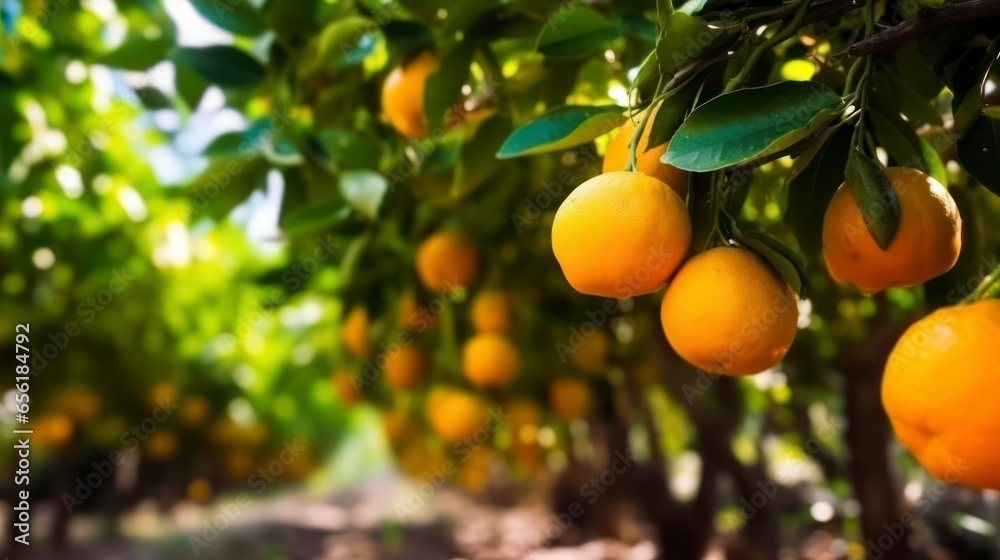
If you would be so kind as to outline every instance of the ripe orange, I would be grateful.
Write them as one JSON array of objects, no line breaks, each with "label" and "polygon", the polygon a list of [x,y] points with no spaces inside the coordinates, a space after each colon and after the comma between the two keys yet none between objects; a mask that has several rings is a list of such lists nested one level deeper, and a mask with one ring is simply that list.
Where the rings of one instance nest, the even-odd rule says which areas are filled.
[{"label": "ripe orange", "polygon": [[518,375],[520,368],[520,359],[517,349],[505,336],[498,334],[478,334],[469,339],[462,348],[462,369],[464,374],[474,385],[482,387],[500,387],[508,385]]},{"label": "ripe orange", "polygon": [[478,274],[478,254],[475,246],[462,235],[453,231],[442,231],[432,235],[421,244],[417,252],[417,272],[423,284],[432,291],[440,291],[460,286],[467,286],[474,282]]},{"label": "ripe orange", "polygon": [[826,212],[823,227],[823,244],[827,268],[832,278],[840,284],[851,284],[864,293],[874,293],[893,287],[907,287],[922,283],[947,272],[957,261],[961,247],[961,218],[955,202],[944,186],[928,175],[918,170],[904,167],[890,167],[885,170],[898,199],[899,209],[898,228],[886,251],[880,249],[867,230],[860,211],[846,183],[842,184],[832,198]]},{"label": "ripe orange", "polygon": [[612,341],[605,331],[601,330],[597,330],[592,335],[584,337],[582,345],[575,349],[570,355],[570,361],[582,371],[589,373],[598,373],[602,372],[607,368],[609,355],[612,347]]},{"label": "ripe orange", "polygon": [[972,304],[940,309],[910,326],[897,343],[888,359],[881,389],[882,400],[897,436],[929,472],[949,483],[1000,490],[1000,447],[995,439],[1000,432],[1000,409],[989,399],[1000,391],[1000,381],[996,364],[1000,362],[1000,300],[984,300]]},{"label": "ripe orange", "polygon": [[429,423],[436,433],[450,443],[454,443],[471,436],[481,429],[485,429],[488,418],[488,412],[485,403],[477,397],[466,392],[446,387],[437,387],[430,392],[426,404],[426,412]]},{"label": "ripe orange", "polygon": [[348,404],[357,402],[360,398],[360,388],[356,388],[352,376],[348,371],[340,370],[333,374],[331,381],[334,386],[335,391],[339,399],[343,402]]},{"label": "ripe orange", "polygon": [[394,128],[401,134],[410,138],[419,139],[427,136],[427,123],[423,108],[426,79],[440,68],[440,61],[434,53],[426,51],[409,61],[405,66],[396,67],[387,77],[382,88],[382,103],[383,111]]},{"label": "ripe orange", "polygon": [[796,296],[788,284],[767,261],[750,250],[731,247],[717,247],[704,252],[690,259],[681,269],[668,288],[661,307],[661,320],[669,343],[680,356],[693,365],[711,374],[740,375],[757,373],[776,365],[786,354],[796,333],[798,313]]},{"label": "ripe orange", "polygon": [[412,291],[408,291],[403,294],[400,302],[398,326],[403,329],[412,332],[421,333],[436,328],[439,317],[430,307],[421,306],[415,295]]},{"label": "ripe orange", "polygon": [[581,293],[619,299],[623,299],[652,292],[663,286],[677,270],[688,252],[691,240],[691,223],[683,200],[663,182],[640,173],[610,172],[590,179],[574,190],[561,205],[556,214],[552,229],[552,245],[555,256],[571,286]]},{"label": "ripe orange", "polygon": [[179,411],[181,420],[184,424],[190,427],[196,427],[201,425],[207,418],[210,412],[211,408],[207,399],[199,395],[192,395],[184,398],[181,402]]},{"label": "ripe orange", "polygon": [[481,333],[506,333],[513,327],[513,305],[509,297],[506,293],[496,290],[483,290],[473,300],[471,310],[471,317],[474,328]]},{"label": "ripe orange", "polygon": [[[653,109],[645,128],[640,138],[636,151],[636,171],[658,179],[670,186],[683,200],[687,197],[689,176],[688,172],[661,162],[660,159],[666,152],[669,142],[647,150],[653,122],[660,107],[658,103]],[[635,116],[625,121],[619,128],[610,142],[606,151],[602,168],[603,173],[618,171],[623,171],[627,164],[629,156],[629,144],[642,116]]]},{"label": "ripe orange", "polygon": [[588,416],[593,406],[593,395],[589,385],[581,379],[567,377],[554,380],[549,388],[550,407],[557,415],[564,419],[569,420]]},{"label": "ripe orange", "polygon": [[367,312],[363,307],[355,307],[348,315],[342,326],[341,334],[344,344],[351,353],[358,357],[369,357],[371,350],[371,329]]},{"label": "ripe orange", "polygon": [[420,385],[430,375],[431,358],[425,351],[413,346],[408,346],[395,353],[390,353],[387,358],[387,362],[385,366],[385,371],[389,384],[397,389],[404,390],[412,389]]},{"label": "ripe orange", "polygon": [[160,429],[148,437],[143,444],[143,458],[153,461],[163,462],[171,459],[176,453],[179,443],[177,436],[171,431],[164,429]]}]

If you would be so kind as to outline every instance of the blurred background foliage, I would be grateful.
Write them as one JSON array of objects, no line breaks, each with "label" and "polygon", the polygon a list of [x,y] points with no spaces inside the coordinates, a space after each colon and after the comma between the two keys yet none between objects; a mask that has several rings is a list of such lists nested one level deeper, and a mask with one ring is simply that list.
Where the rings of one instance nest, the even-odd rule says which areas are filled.
[{"label": "blurred background foliage", "polygon": [[[619,27],[574,46],[568,56],[538,53],[539,35],[550,19],[575,7],[552,0],[463,2],[124,0],[3,0],[0,51],[0,327],[5,355],[12,355],[14,325],[30,323],[33,364],[31,422],[36,432],[32,487],[49,502],[53,524],[39,531],[60,542],[68,521],[59,498],[100,459],[126,445],[123,436],[167,400],[180,406],[128,460],[139,482],[101,492],[83,508],[111,519],[151,500],[164,512],[182,502],[223,503],[294,438],[307,446],[306,457],[290,464],[272,495],[303,482],[316,496],[354,487],[378,474],[400,470],[418,479],[457,453],[428,424],[427,397],[440,385],[469,387],[458,372],[459,347],[474,331],[468,314],[476,293],[497,288],[510,296],[517,325],[508,333],[521,353],[521,375],[509,388],[480,391],[488,403],[522,411],[524,420],[505,427],[450,481],[490,503],[508,506],[546,489],[548,507],[560,512],[615,450],[628,448],[641,464],[601,507],[654,527],[663,547],[711,539],[735,558],[754,557],[745,550],[787,551],[795,557],[861,557],[870,531],[863,516],[898,498],[915,502],[932,481],[891,438],[877,396],[882,361],[904,325],[977,283],[997,253],[1000,204],[957,165],[953,147],[941,151],[940,163],[965,221],[965,249],[954,271],[924,286],[867,297],[831,283],[818,256],[821,203],[797,196],[788,157],[756,169],[732,211],[807,256],[812,293],[803,303],[797,340],[781,368],[747,379],[710,379],[683,364],[665,347],[652,296],[620,302],[578,349],[575,340],[604,302],[571,291],[550,253],[549,232],[557,204],[577,184],[598,173],[607,137],[549,154],[506,161],[493,157],[513,129],[562,104],[630,106],[631,81],[657,39],[654,5],[638,1],[595,2],[590,6]],[[334,370],[362,373],[370,363],[345,350],[342,329],[350,310],[365,309],[375,347],[395,341],[405,329],[399,318],[442,297],[420,286],[413,264],[420,241],[439,229],[460,229],[480,250],[480,281],[442,305],[441,324],[413,336],[434,357],[434,378],[414,391],[397,391],[380,378],[353,404],[330,382]],[[947,546],[964,558],[996,558],[997,496],[954,489],[927,516],[923,553]],[[433,140],[403,139],[383,118],[380,102],[381,83],[390,71],[426,46],[444,54],[443,71],[426,92]],[[859,22],[846,17],[828,25],[833,39],[786,41],[770,54],[759,81],[839,79],[815,59],[848,45]],[[564,377],[578,381],[595,406],[586,420],[562,413],[550,386]],[[744,503],[769,479],[781,482],[781,498],[762,514],[743,517]],[[595,513],[579,526],[583,539],[622,534],[621,523]],[[939,87],[927,98],[948,114],[951,93]],[[15,457],[0,453],[6,471]],[[567,361],[559,343],[574,348]]]}]

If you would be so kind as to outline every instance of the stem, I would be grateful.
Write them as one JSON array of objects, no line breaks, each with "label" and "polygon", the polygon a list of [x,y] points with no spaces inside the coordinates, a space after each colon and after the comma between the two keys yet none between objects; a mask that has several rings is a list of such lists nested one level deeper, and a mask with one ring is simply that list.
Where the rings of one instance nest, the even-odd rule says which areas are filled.
[{"label": "stem", "polygon": [[1000,280],[1000,265],[982,280],[975,290],[962,300],[961,300],[960,304],[966,304],[981,300],[988,296],[991,290]]},{"label": "stem", "polygon": [[738,75],[729,81],[723,93],[731,91],[743,84],[755,65],[763,55],[781,43],[795,35],[802,26],[809,6],[813,0],[799,0],[800,4],[796,13],[791,22],[778,31],[759,46],[752,52],[746,64]]},{"label": "stem", "polygon": [[[628,146],[629,150],[629,155],[625,171],[636,172],[637,160],[636,151],[642,135],[647,125],[649,119],[653,111],[655,100],[645,111],[638,125],[631,138]],[[662,75],[657,86],[657,92],[662,85]]]}]

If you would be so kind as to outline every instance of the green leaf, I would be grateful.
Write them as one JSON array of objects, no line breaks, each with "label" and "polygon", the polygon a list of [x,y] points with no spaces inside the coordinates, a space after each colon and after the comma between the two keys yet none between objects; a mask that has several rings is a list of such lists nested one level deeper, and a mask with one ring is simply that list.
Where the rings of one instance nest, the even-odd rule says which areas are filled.
[{"label": "green leaf", "polygon": [[890,114],[886,116],[876,109],[872,108],[865,115],[870,121],[879,144],[886,149],[898,165],[908,167],[921,168],[925,167],[922,156],[922,149],[919,138],[910,126],[897,115]]},{"label": "green leaf", "polygon": [[601,106],[584,106],[568,105],[553,109],[514,131],[499,150],[497,157],[503,159],[561,150],[583,144],[620,126],[627,118],[624,114],[625,109],[615,105]]},{"label": "green leaf", "polygon": [[163,37],[153,40],[142,37],[130,37],[116,50],[99,57],[97,62],[111,67],[137,71],[145,71],[159,62],[167,58],[168,53],[174,42],[168,37]]},{"label": "green leaf", "polygon": [[846,181],[853,197],[860,210],[866,226],[876,243],[883,251],[887,249],[896,232],[899,216],[899,208],[897,196],[881,165],[857,150],[852,150],[849,155],[845,171]]},{"label": "green leaf", "polygon": [[178,63],[190,66],[204,79],[225,88],[252,88],[260,84],[266,76],[266,71],[263,65],[245,52],[230,46],[209,46],[211,47],[195,48],[183,47],[174,49],[173,56]]},{"label": "green leaf", "polygon": [[318,58],[317,65],[326,68],[339,69],[349,67],[360,63],[373,51],[376,44],[375,31],[380,28],[375,22],[367,18],[355,15],[351,15],[334,21],[324,28],[318,39]]},{"label": "green leaf", "polygon": [[334,161],[338,167],[350,169],[355,168],[375,168],[378,164],[381,148],[378,143],[353,131],[345,129],[326,129],[320,134],[318,141],[326,155]]},{"label": "green leaf", "polygon": [[897,113],[905,114],[913,128],[918,128],[924,124],[943,125],[941,116],[937,109],[928,99],[904,82],[894,76],[890,72],[882,70],[874,73],[872,92],[873,96],[881,97],[887,101],[882,106],[887,110],[889,105]]},{"label": "green leaf", "polygon": [[654,44],[658,37],[658,30],[656,22],[650,20],[641,13],[630,12],[622,15],[622,22],[627,33],[640,39]]},{"label": "green leaf", "polygon": [[946,167],[940,156],[939,152],[934,148],[930,141],[920,138],[921,149],[923,155],[923,159],[926,164],[926,172],[932,177],[937,180],[943,185],[948,185],[948,176]]},{"label": "green leaf", "polygon": [[283,215],[279,223],[281,230],[290,234],[309,233],[350,223],[352,212],[350,206],[345,206],[342,200],[333,199],[317,203],[304,205],[294,209]]},{"label": "green leaf", "polygon": [[371,219],[377,218],[380,206],[385,195],[388,191],[388,183],[384,176],[376,172],[367,170],[358,170],[343,173],[340,177],[340,190],[343,195],[353,207],[363,215]]},{"label": "green leaf", "polygon": [[651,51],[644,60],[630,85],[630,89],[637,91],[640,102],[645,102],[651,99],[655,94],[655,89],[658,83],[659,77],[659,71],[655,51]]},{"label": "green leaf", "polygon": [[739,90],[719,96],[698,107],[676,131],[662,160],[681,169],[703,172],[743,163],[779,153],[819,130],[843,108],[843,100],[826,86],[816,82],[783,82],[763,87]]},{"label": "green leaf", "polygon": [[656,47],[656,54],[661,74],[669,76],[699,57],[718,35],[719,31],[711,29],[705,20],[682,12],[675,12],[665,18]]},{"label": "green leaf", "polygon": [[601,13],[591,8],[580,5],[573,6],[553,12],[539,34],[536,49],[539,52],[549,57],[568,59],[583,58],[601,49],[606,42],[621,36],[622,30],[618,24],[609,20]]},{"label": "green leaf", "polygon": [[974,121],[966,132],[958,141],[956,150],[961,164],[969,174],[985,187],[995,194],[1000,195],[1000,153],[1000,122],[986,116],[981,116]]},{"label": "green leaf", "polygon": [[663,99],[653,121],[646,125],[651,127],[647,146],[647,150],[661,145],[672,138],[686,117],[691,104],[697,91],[696,87],[688,86]]},{"label": "green leaf", "polygon": [[223,29],[238,35],[255,36],[268,30],[261,16],[249,1],[243,0],[234,2],[221,0],[190,0],[195,9],[208,20]]},{"label": "green leaf", "polygon": [[808,290],[808,277],[805,271],[806,267],[804,259],[772,236],[760,232],[748,231],[743,233],[737,238],[738,242],[757,253],[769,262],[789,284],[794,291],[801,297],[806,297]]},{"label": "green leaf", "polygon": [[425,85],[424,110],[431,130],[436,130],[441,128],[446,112],[454,106],[461,96],[461,89],[469,77],[472,60],[475,50],[473,46],[464,42],[457,45],[442,57],[440,68],[429,76]]},{"label": "green leaf", "polygon": [[197,107],[200,101],[210,84],[197,72],[191,66],[179,64],[176,65],[175,80],[175,87],[179,96],[184,100],[190,110],[194,111]]},{"label": "green leaf", "polygon": [[154,87],[147,86],[134,89],[140,102],[146,107],[151,110],[172,109],[174,105],[169,98],[161,91]]},{"label": "green leaf", "polygon": [[822,246],[821,237],[823,220],[829,201],[845,179],[844,172],[851,145],[851,128],[841,127],[835,130],[831,127],[822,133],[810,148],[796,158],[788,188],[788,206],[785,216],[785,221],[793,230],[801,248],[810,256],[816,256],[820,251]]},{"label": "green leaf", "polygon": [[228,156],[238,154],[244,147],[245,138],[243,132],[232,132],[225,133],[217,137],[203,150],[202,155],[209,156]]}]

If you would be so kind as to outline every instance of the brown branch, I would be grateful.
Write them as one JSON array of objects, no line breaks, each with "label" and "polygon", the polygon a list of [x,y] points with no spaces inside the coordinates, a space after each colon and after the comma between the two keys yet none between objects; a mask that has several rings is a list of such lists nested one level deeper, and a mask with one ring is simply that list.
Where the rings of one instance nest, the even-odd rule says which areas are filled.
[{"label": "brown branch", "polygon": [[934,30],[994,17],[1000,16],[1000,3],[996,0],[971,0],[934,9],[921,9],[914,18],[899,25],[855,43],[851,45],[836,55],[838,57],[856,57],[876,52],[892,51]]}]

